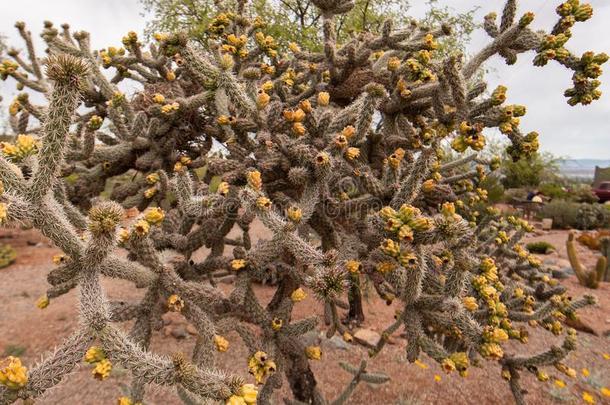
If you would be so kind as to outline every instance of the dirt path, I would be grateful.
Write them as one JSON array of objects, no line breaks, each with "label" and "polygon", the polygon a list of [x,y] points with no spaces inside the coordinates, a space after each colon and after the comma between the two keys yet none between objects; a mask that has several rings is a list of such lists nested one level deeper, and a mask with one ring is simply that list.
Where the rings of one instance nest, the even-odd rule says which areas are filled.
[{"label": "dirt path", "polygon": [[[75,291],[53,300],[48,308],[41,310],[35,306],[35,301],[47,288],[46,275],[53,267],[50,257],[59,252],[34,231],[18,231],[0,230],[1,241],[11,243],[18,252],[18,262],[0,271],[0,355],[19,355],[27,366],[33,364],[42,353],[60,342],[78,326],[77,296]],[[456,374],[446,375],[427,357],[421,359],[427,368],[407,363],[404,354],[405,341],[397,335],[378,357],[369,360],[369,370],[386,372],[393,381],[381,386],[359,385],[350,404],[396,404],[404,405],[429,404],[513,404],[507,384],[502,380],[497,365],[486,362],[481,368],[473,367],[465,379]],[[546,383],[539,383],[530,375],[524,376],[524,386],[530,393],[527,397],[530,404],[582,403],[582,391],[593,393],[598,403],[605,403],[599,391],[601,387],[610,387],[610,360],[604,359],[603,354],[610,352],[610,339],[601,334],[610,330],[610,285],[606,282],[598,291],[583,289],[572,276],[563,282],[574,296],[593,292],[599,299],[599,305],[582,311],[582,320],[600,332],[600,336],[579,333],[579,350],[567,359],[567,363],[578,371],[577,378],[569,379],[553,369],[546,369],[552,379]],[[116,366],[108,380],[101,382],[92,378],[90,366],[83,366],[38,400],[36,404],[114,404],[129,382],[128,372]],[[344,350],[339,342],[322,339],[323,361],[312,363],[319,385],[327,398],[335,398],[350,376],[337,365],[339,361],[357,362],[368,357],[366,349],[359,346]],[[180,315],[170,314],[166,317],[166,326],[154,334],[152,349],[159,353],[190,352],[195,340]],[[230,350],[217,355],[217,366],[249,378],[246,372],[246,351],[236,335],[229,334]],[[394,310],[377,299],[365,302],[366,322],[363,327],[379,332],[391,322]],[[114,280],[104,280],[103,284],[110,298],[136,300],[144,294],[142,290],[134,290],[130,283]],[[525,348],[530,353],[543,351],[560,340],[534,329],[530,335],[531,345],[513,349],[521,354]],[[173,389],[164,387],[155,387],[147,391],[146,404],[180,404]],[[554,231],[529,238],[549,241],[558,248],[557,258],[565,258],[565,231]],[[322,315],[322,307],[309,297],[296,306],[295,319],[303,318],[315,313]],[[265,286],[256,288],[257,295],[264,301],[270,299],[273,289]],[[280,404],[289,391],[288,385],[286,381],[277,394],[275,403]],[[594,260],[594,256],[582,248],[583,261],[589,266]],[[557,377],[567,383],[566,388],[558,388],[553,382]],[[584,377],[580,371],[584,368],[589,369],[589,377]],[[231,285],[222,285],[223,290],[231,290]],[[435,381],[435,375],[441,376],[441,381]]]}]

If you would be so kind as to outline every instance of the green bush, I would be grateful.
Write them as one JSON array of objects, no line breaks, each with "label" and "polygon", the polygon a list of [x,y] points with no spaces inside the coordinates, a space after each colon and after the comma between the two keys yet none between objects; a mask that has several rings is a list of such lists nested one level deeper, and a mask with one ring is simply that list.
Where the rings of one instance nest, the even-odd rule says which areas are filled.
[{"label": "green bush", "polygon": [[588,184],[575,184],[571,190],[570,195],[573,200],[582,203],[596,203],[599,199],[592,190],[592,187]]},{"label": "green bush", "polygon": [[567,199],[570,197],[570,193],[564,189],[562,185],[555,183],[547,183],[539,186],[538,190],[544,195],[552,199]]},{"label": "green bush", "polygon": [[526,248],[529,252],[537,254],[547,254],[551,252],[552,251],[556,250],[554,246],[548,242],[544,241],[537,241],[535,242],[527,243]]},{"label": "green bush", "polygon": [[579,205],[576,219],[575,228],[585,230],[601,228],[606,228],[610,226],[610,210],[599,204],[588,204],[584,203]]},{"label": "green bush", "polygon": [[579,203],[571,201],[558,199],[545,204],[540,214],[544,218],[553,218],[553,228],[566,229],[572,228],[585,230],[610,227],[610,209],[600,204]]},{"label": "green bush", "polygon": [[549,218],[553,219],[553,227],[556,228],[565,229],[572,228],[576,222],[578,209],[579,204],[565,200],[554,200],[544,205],[540,215],[545,218]]},{"label": "green bush", "polygon": [[479,185],[479,187],[487,191],[488,195],[488,202],[492,203],[496,203],[500,202],[504,199],[505,195],[505,190],[501,182],[498,177],[494,176],[487,176]]}]

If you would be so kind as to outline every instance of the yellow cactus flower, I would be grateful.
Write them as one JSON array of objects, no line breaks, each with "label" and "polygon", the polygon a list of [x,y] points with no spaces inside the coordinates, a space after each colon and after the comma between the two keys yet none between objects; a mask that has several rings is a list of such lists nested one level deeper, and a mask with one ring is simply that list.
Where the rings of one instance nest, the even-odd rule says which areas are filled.
[{"label": "yellow cactus flower", "polygon": [[309,100],[305,99],[307,100],[302,100],[299,104],[299,108],[305,112],[306,113],[310,113],[313,109],[310,100]]},{"label": "yellow cactus flower", "polygon": [[117,405],[133,405],[133,404],[132,400],[128,397],[123,396],[123,397],[118,398]]},{"label": "yellow cactus flower", "polygon": [[246,267],[247,262],[243,259],[233,259],[231,262],[231,269],[235,271],[238,271]]},{"label": "yellow cactus flower", "polygon": [[167,306],[170,311],[175,312],[181,312],[184,307],[184,302],[178,295],[174,294],[173,294],[168,297],[167,302]]},{"label": "yellow cactus flower", "polygon": [[27,384],[28,378],[27,368],[23,366],[20,359],[16,357],[10,356],[0,362],[0,384],[4,385],[11,390],[16,390],[23,387]]},{"label": "yellow cactus flower", "polygon": [[263,109],[268,106],[269,103],[271,98],[267,93],[262,90],[260,90],[257,96],[257,101],[256,99],[257,106],[259,109]]},{"label": "yellow cactus flower", "polygon": [[143,192],[144,196],[146,199],[150,199],[156,195],[157,191],[158,191],[156,187],[151,187],[153,188],[149,188]]},{"label": "yellow cactus flower", "polygon": [[61,254],[57,254],[52,257],[52,261],[55,265],[59,265],[63,263],[67,260],[67,257],[65,255]]},{"label": "yellow cactus flower", "polygon": [[486,343],[482,345],[480,350],[482,355],[486,358],[492,360],[498,360],[500,359],[505,355],[500,345],[496,343]]},{"label": "yellow cactus flower", "polygon": [[295,122],[292,127],[292,130],[294,134],[298,136],[302,136],[305,134],[306,130],[305,126],[301,123],[299,122]]},{"label": "yellow cactus flower", "polygon": [[158,173],[151,173],[147,175],[146,179],[147,183],[152,185],[156,183],[160,180],[160,177]]},{"label": "yellow cactus flower", "polygon": [[100,380],[104,380],[110,375],[112,368],[112,364],[109,359],[105,358],[97,363],[95,367],[92,371],[93,377]]},{"label": "yellow cactus flower", "polygon": [[240,387],[239,395],[240,394],[241,396],[245,401],[247,405],[256,405],[257,399],[258,390],[257,389],[253,384],[245,384]]},{"label": "yellow cactus flower", "polygon": [[166,74],[166,79],[171,82],[172,80],[173,82],[176,78],[176,75],[174,71],[170,70],[168,70],[168,72]]},{"label": "yellow cactus flower", "polygon": [[320,347],[318,346],[309,346],[305,348],[305,350],[306,356],[311,360],[318,360],[321,358],[322,352]]},{"label": "yellow cactus flower", "polygon": [[291,294],[291,300],[295,303],[299,302],[303,300],[308,296],[302,288],[296,288]]},{"label": "yellow cactus flower", "polygon": [[436,382],[440,382],[442,379],[440,375],[434,375],[434,381]]},{"label": "yellow cactus flower", "polygon": [[396,269],[397,265],[396,263],[390,262],[380,262],[376,267],[377,271],[381,273],[385,273],[390,272]]},{"label": "yellow cactus flower", "polygon": [[149,224],[153,225],[157,225],[161,223],[164,219],[165,218],[165,214],[163,210],[162,209],[158,207],[153,207],[155,208],[149,208],[145,213],[144,218]]},{"label": "yellow cactus flower", "polygon": [[587,392],[583,392],[582,394],[582,398],[586,403],[593,404],[596,402],[595,398],[591,394]]},{"label": "yellow cactus flower", "polygon": [[214,338],[214,343],[218,352],[225,352],[227,351],[229,347],[229,343],[227,339],[220,335],[215,335]]},{"label": "yellow cactus flower", "polygon": [[255,190],[260,191],[262,187],[262,183],[261,174],[258,170],[254,170],[247,173],[247,181],[249,186]]},{"label": "yellow cactus flower", "polygon": [[345,264],[346,269],[351,273],[358,273],[361,267],[361,265],[360,261],[354,260],[347,260]]},{"label": "yellow cactus flower", "polygon": [[473,296],[463,297],[462,301],[464,305],[464,306],[469,312],[473,312],[477,310],[478,306],[476,298],[472,297]]},{"label": "yellow cactus flower", "polygon": [[161,107],[161,112],[164,114],[169,115],[174,113],[178,111],[180,107],[179,103],[175,102],[172,103],[168,104],[167,104]]},{"label": "yellow cactus flower", "polygon": [[300,222],[302,218],[302,211],[299,207],[295,206],[291,206],[286,210],[286,214],[289,219],[295,222]]},{"label": "yellow cactus flower", "polygon": [[140,236],[144,236],[148,234],[150,229],[150,225],[149,224],[146,220],[142,219],[137,222],[134,226],[134,230],[136,234]]},{"label": "yellow cactus flower", "polygon": [[278,331],[282,328],[283,324],[283,320],[279,318],[274,318],[271,323],[271,326],[273,330],[277,332]]},{"label": "yellow cactus flower", "polygon": [[317,98],[317,104],[320,106],[328,106],[330,102],[330,94],[327,92],[319,92]]},{"label": "yellow cactus flower", "polygon": [[106,355],[103,349],[97,346],[93,346],[89,348],[85,354],[84,359],[86,363],[92,364],[96,363],[104,359],[106,359]]},{"label": "yellow cactus flower", "polygon": [[256,204],[259,208],[267,210],[271,208],[272,203],[270,199],[266,197],[260,197],[256,200]]},{"label": "yellow cactus flower", "polygon": [[381,250],[386,254],[395,257],[399,255],[400,251],[400,246],[398,243],[391,239],[385,239],[380,246]]},{"label": "yellow cactus flower", "polygon": [[554,383],[558,388],[562,388],[566,387],[566,386],[565,382],[559,379],[556,379],[554,382]]},{"label": "yellow cactus flower", "polygon": [[119,229],[117,237],[118,237],[118,241],[121,243],[125,243],[129,238],[130,235],[129,230],[123,227]]},{"label": "yellow cactus flower", "polygon": [[390,57],[387,62],[387,69],[390,71],[395,71],[400,67],[401,63],[400,59],[397,57]]},{"label": "yellow cactus flower", "polygon": [[50,302],[48,297],[46,294],[42,296],[36,301],[36,305],[39,309],[43,309],[47,307],[49,307],[48,306]]},{"label": "yellow cactus flower", "polygon": [[165,102],[165,96],[159,93],[155,93],[152,98],[153,102],[159,104],[161,104]]},{"label": "yellow cactus flower", "polygon": [[8,206],[4,203],[0,203],[0,223],[1,223],[5,222],[8,214]]},{"label": "yellow cactus flower", "polygon": [[357,159],[360,155],[360,149],[355,147],[350,147],[346,149],[345,155],[346,159],[351,160]]},{"label": "yellow cactus flower", "polygon": [[218,184],[217,191],[218,194],[225,196],[228,194],[230,186],[229,183],[225,182],[222,182]]},{"label": "yellow cactus flower", "polygon": [[448,374],[455,370],[456,368],[456,366],[452,359],[446,358],[442,360],[441,365],[444,371]]},{"label": "yellow cactus flower", "polygon": [[346,137],[341,134],[340,134],[336,136],[334,140],[334,146],[340,149],[341,149],[345,148],[348,144],[348,141]]},{"label": "yellow cactus flower", "polygon": [[422,360],[416,359],[414,362],[416,365],[422,369],[426,369],[430,367],[429,366],[421,361]]}]

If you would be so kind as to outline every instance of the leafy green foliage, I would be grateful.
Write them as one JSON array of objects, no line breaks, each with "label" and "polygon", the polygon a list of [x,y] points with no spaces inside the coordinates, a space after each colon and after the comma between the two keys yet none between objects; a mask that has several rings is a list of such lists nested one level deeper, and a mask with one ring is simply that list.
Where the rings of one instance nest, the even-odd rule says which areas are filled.
[{"label": "leafy green foliage", "polygon": [[531,242],[527,244],[526,245],[526,249],[530,252],[536,254],[547,254],[552,251],[556,250],[554,246],[550,243],[545,241],[537,241],[535,242]]},{"label": "leafy green foliage", "polygon": [[504,176],[503,183],[506,188],[531,187],[537,187],[544,182],[550,182],[558,179],[559,165],[561,159],[547,152],[535,153],[528,159],[522,159],[516,162],[507,156],[503,159],[501,168]]}]

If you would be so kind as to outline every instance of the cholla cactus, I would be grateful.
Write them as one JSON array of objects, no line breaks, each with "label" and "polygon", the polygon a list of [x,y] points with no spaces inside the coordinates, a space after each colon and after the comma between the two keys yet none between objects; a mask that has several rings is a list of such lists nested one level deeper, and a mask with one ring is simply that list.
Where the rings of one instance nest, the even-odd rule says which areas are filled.
[{"label": "cholla cactus", "polygon": [[[400,310],[369,355],[377,355],[393,333],[405,328],[408,360],[415,362],[423,351],[447,371],[467,375],[469,365],[482,359],[497,362],[519,404],[525,403],[519,381],[524,371],[543,379],[545,365],[572,372],[561,360],[576,346],[574,332],[563,332],[561,321],[595,300],[591,297],[572,301],[518,242],[530,228],[519,218],[505,218],[486,205],[486,192],[478,185],[499,162],[476,153],[485,147],[484,129],[497,127],[511,139],[510,154],[517,160],[538,149],[537,133],[521,134],[518,118],[526,113],[524,106],[504,105],[507,88],[500,86],[489,94],[474,74],[488,58],[499,53],[511,65],[521,52],[536,51],[536,65],[554,59],[574,71],[574,87],[566,92],[570,104],[586,104],[599,97],[597,78],[606,56],[587,53],[579,58],[563,48],[572,25],[591,16],[591,7],[569,0],[557,8],[561,19],[549,34],[528,29],[533,13],[516,18],[516,1],[507,0],[499,26],[491,14],[484,23],[492,42],[464,64],[460,54],[439,58],[433,54],[451,27],[408,26],[395,29],[389,20],[379,34],[362,33],[338,44],[334,19],[354,6],[351,1],[314,0],[322,15],[322,52],[304,52],[294,43],[285,54],[276,39],[266,34],[263,18],[246,18],[245,2],[216,16],[209,27],[209,45],[202,50],[181,33],[154,35],[157,42],[146,51],[134,32],[123,37],[123,47],[91,51],[88,34],[45,23],[46,59],[38,59],[24,23],[16,24],[27,45],[29,62],[12,50],[0,73],[48,99],[48,106],[33,105],[25,92],[10,105],[11,125],[19,139],[5,149],[0,165],[4,222],[30,222],[64,251],[50,275],[45,305],[73,288],[79,288],[81,327],[53,353],[27,371],[27,378],[0,388],[0,403],[39,396],[85,358],[103,380],[118,362],[134,375],[130,396],[123,403],[141,403],[147,383],[175,385],[185,403],[224,401],[228,404],[268,403],[286,375],[297,403],[326,404],[308,362],[321,358],[319,348],[305,346],[300,336],[318,327],[317,317],[292,320],[292,309],[309,291],[325,306],[328,337],[337,334],[351,342],[350,328],[339,320],[339,308],[350,307],[349,318],[361,320],[360,283],[367,277],[383,300],[400,302]],[[179,311],[200,333],[190,361],[179,352],[170,359],[147,351],[154,326],[165,311]],[[214,352],[231,350],[225,334],[236,330],[251,354],[242,364],[252,373],[260,389],[214,368]],[[526,343],[528,327],[539,325],[565,338],[563,345],[532,357],[506,356],[501,345],[510,338]],[[141,302],[109,302],[98,281],[101,276],[122,278],[147,291]],[[345,403],[359,381],[384,383],[387,376],[367,372],[364,361],[359,367],[343,365],[355,378],[332,403]],[[274,297],[265,308],[255,296],[251,285],[272,273],[278,281]],[[273,236],[252,246],[249,230],[253,220],[261,221]],[[217,277],[234,276],[234,289],[227,295],[215,287]],[[121,92],[119,85],[128,80],[142,85],[132,97]],[[441,146],[448,145],[465,156],[447,162]],[[124,223],[122,207],[138,207],[142,213]],[[135,320],[129,333],[122,332],[114,323]],[[205,247],[210,251],[202,261],[195,261],[193,253]],[[109,202],[97,198],[108,185],[113,186]],[[242,231],[240,238],[227,237],[234,227]],[[222,145],[222,157],[211,153],[214,145]],[[16,359],[11,366],[24,375]],[[176,253],[170,262],[162,252]],[[116,252],[126,248],[127,260]],[[209,187],[216,176],[221,183]]]}]

